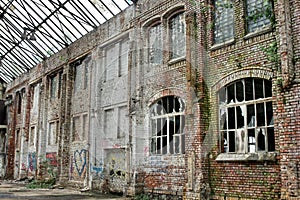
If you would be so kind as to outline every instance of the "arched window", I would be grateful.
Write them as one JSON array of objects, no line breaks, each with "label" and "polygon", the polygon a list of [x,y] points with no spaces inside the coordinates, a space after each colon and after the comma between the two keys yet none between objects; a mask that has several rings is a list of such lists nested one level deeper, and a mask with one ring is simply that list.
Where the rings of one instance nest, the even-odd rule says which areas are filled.
[{"label": "arched window", "polygon": [[219,125],[222,141],[222,150],[226,153],[232,152],[233,153],[252,153],[262,151],[275,151],[274,123],[273,120],[272,95],[272,83],[268,80],[256,78],[245,78],[230,84],[223,88],[219,92]]},{"label": "arched window", "polygon": [[182,99],[178,97],[174,96],[169,96],[161,98],[152,105],[150,110],[151,142],[151,154],[183,154],[185,151],[185,138],[184,134],[185,118],[184,113],[185,105]]}]

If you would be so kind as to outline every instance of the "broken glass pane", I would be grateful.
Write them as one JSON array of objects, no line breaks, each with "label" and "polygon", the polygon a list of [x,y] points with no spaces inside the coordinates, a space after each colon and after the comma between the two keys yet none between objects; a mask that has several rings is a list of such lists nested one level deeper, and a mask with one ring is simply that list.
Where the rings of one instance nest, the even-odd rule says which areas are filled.
[{"label": "broken glass pane", "polygon": [[243,113],[241,107],[241,106],[237,107],[236,108],[237,122],[237,128],[241,128],[244,127],[244,118]]},{"label": "broken glass pane", "polygon": [[257,126],[264,126],[265,124],[265,116],[264,103],[258,103],[260,104],[256,104],[257,121]]},{"label": "broken glass pane", "polygon": [[262,151],[265,150],[265,138],[266,134],[265,133],[265,129],[261,128],[260,128],[258,129],[257,130],[257,143],[258,151]]},{"label": "broken glass pane", "polygon": [[235,97],[234,84],[231,85],[227,87],[227,96],[228,98],[227,101],[228,99],[227,103],[229,104],[230,103],[234,103],[235,101]]},{"label": "broken glass pane", "polygon": [[223,150],[226,154],[228,151],[228,145],[227,132],[225,131],[220,133],[222,134],[223,132],[223,147],[224,145]]},{"label": "broken glass pane", "polygon": [[247,105],[247,123],[248,125],[246,126],[250,127],[254,127],[255,125],[255,115],[254,106],[252,103],[251,105]]},{"label": "broken glass pane", "polygon": [[227,129],[226,113],[227,109],[226,108],[222,108],[221,110],[220,108],[220,128],[223,130]]},{"label": "broken glass pane", "polygon": [[218,93],[219,95],[219,104],[222,105],[226,103],[226,90],[227,89],[223,88],[221,89],[220,89]]},{"label": "broken glass pane", "polygon": [[237,83],[236,81],[236,98],[238,102],[240,102],[244,101],[244,90],[243,83],[242,81],[238,81]]}]

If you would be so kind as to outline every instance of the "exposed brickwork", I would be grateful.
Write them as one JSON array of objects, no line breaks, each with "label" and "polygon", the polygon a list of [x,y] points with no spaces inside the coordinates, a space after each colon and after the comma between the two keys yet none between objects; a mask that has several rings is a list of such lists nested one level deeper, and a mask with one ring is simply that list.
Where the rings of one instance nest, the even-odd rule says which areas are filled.
[{"label": "exposed brickwork", "polygon": [[[112,191],[132,195],[139,192],[144,192],[154,198],[159,196],[165,199],[299,199],[300,143],[300,66],[299,62],[300,48],[300,2],[296,0],[274,0],[275,26],[262,32],[247,34],[245,27],[246,22],[245,7],[242,1],[233,0],[234,12],[234,40],[227,43],[215,45],[213,41],[213,6],[205,1],[161,0],[141,0],[134,5],[102,25],[94,31],[62,50],[17,79],[8,84],[5,95],[13,100],[7,99],[9,132],[7,142],[7,156],[6,177],[17,179],[28,175],[44,179],[45,173],[42,164],[47,159],[55,169],[60,183],[80,187],[88,186],[103,192]],[[275,150],[272,154],[249,154],[254,160],[239,160],[237,154],[226,155],[230,160],[217,159],[222,155],[222,143],[219,130],[219,112],[218,91],[228,84],[248,77],[266,79],[272,81],[272,91],[274,124]],[[185,153],[158,155],[151,152],[151,124],[150,107],[160,99],[167,96],[175,96],[183,99],[185,120],[184,126],[185,140]],[[169,20],[180,12],[184,13],[186,32],[186,56],[171,60]],[[149,64],[148,27],[162,22],[162,63],[155,66]],[[266,50],[272,44],[277,44],[278,60],[269,60]],[[168,117],[175,113],[169,113]]]}]

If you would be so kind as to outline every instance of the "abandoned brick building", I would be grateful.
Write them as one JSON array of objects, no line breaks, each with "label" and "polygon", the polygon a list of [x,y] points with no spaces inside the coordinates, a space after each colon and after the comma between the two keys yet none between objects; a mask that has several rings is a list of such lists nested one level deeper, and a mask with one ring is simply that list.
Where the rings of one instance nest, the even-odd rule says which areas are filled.
[{"label": "abandoned brick building", "polygon": [[[11,179],[55,177],[58,183],[105,192],[118,192],[130,196],[141,193],[166,199],[300,199],[300,0],[139,0],[135,1],[126,1],[128,5],[124,9],[89,32],[18,76],[12,77],[3,71],[8,67],[2,63],[0,77],[0,177]],[[52,5],[55,11],[66,9],[72,1],[66,0]],[[0,50],[1,60],[6,51]],[[1,21],[2,30],[6,30]],[[36,34],[43,29],[36,29]]]}]

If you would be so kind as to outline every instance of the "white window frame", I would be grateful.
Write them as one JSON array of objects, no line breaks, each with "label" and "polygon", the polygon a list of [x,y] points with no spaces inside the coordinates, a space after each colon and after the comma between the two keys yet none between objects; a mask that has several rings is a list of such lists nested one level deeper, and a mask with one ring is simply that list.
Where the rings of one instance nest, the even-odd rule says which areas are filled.
[{"label": "white window frame", "polygon": [[[151,154],[154,155],[179,154],[185,154],[185,132],[184,134],[185,116],[184,112],[185,108],[185,105],[183,101],[180,97],[174,96],[167,96],[159,99],[151,106],[150,111],[150,136]],[[174,105],[177,98],[179,106],[176,112],[176,107],[172,106],[173,110],[171,111],[166,110],[159,102],[167,101],[167,107],[169,107],[170,98],[172,100]],[[178,131],[176,133],[175,130],[176,122],[180,122],[179,123]],[[171,123],[171,122],[175,123],[172,130]],[[176,118],[179,118],[179,121],[176,121]],[[166,143],[164,147],[164,145],[164,138]],[[160,120],[160,127],[158,124]],[[173,129],[173,135],[171,133]],[[165,133],[163,136],[163,131]]]},{"label": "white window frame", "polygon": [[[247,153],[270,152],[275,151],[274,119],[272,105],[273,100],[271,92],[266,91],[266,86],[268,83],[268,89],[272,89],[270,80],[267,84],[265,83],[269,80],[254,78],[249,78],[246,80],[252,80],[252,93],[253,97],[247,100],[246,98],[245,81],[246,79],[239,80],[227,85],[219,91],[219,119],[220,141],[221,151],[224,153]],[[258,94],[256,87],[257,86],[255,80],[263,81],[262,87],[263,91],[259,95],[263,94],[263,96],[257,97],[254,95]],[[251,115],[251,119],[249,123],[248,109],[246,109],[253,105],[254,116]],[[243,90],[243,100],[240,101],[236,100],[242,96],[237,97],[238,91]],[[256,108],[260,105],[263,105],[263,118],[258,118],[261,113],[261,109]],[[259,150],[259,143],[264,142],[264,149]],[[254,132],[254,138],[250,138],[248,134],[253,130]],[[243,88],[238,88],[237,83],[242,82]],[[264,135],[264,141],[259,140],[260,134]],[[233,91],[234,95],[234,98],[229,94],[229,90]],[[243,120],[238,120],[238,115],[243,116]],[[241,114],[237,114],[240,109]],[[233,112],[228,111],[233,109]],[[271,142],[269,138],[273,139]]]}]

